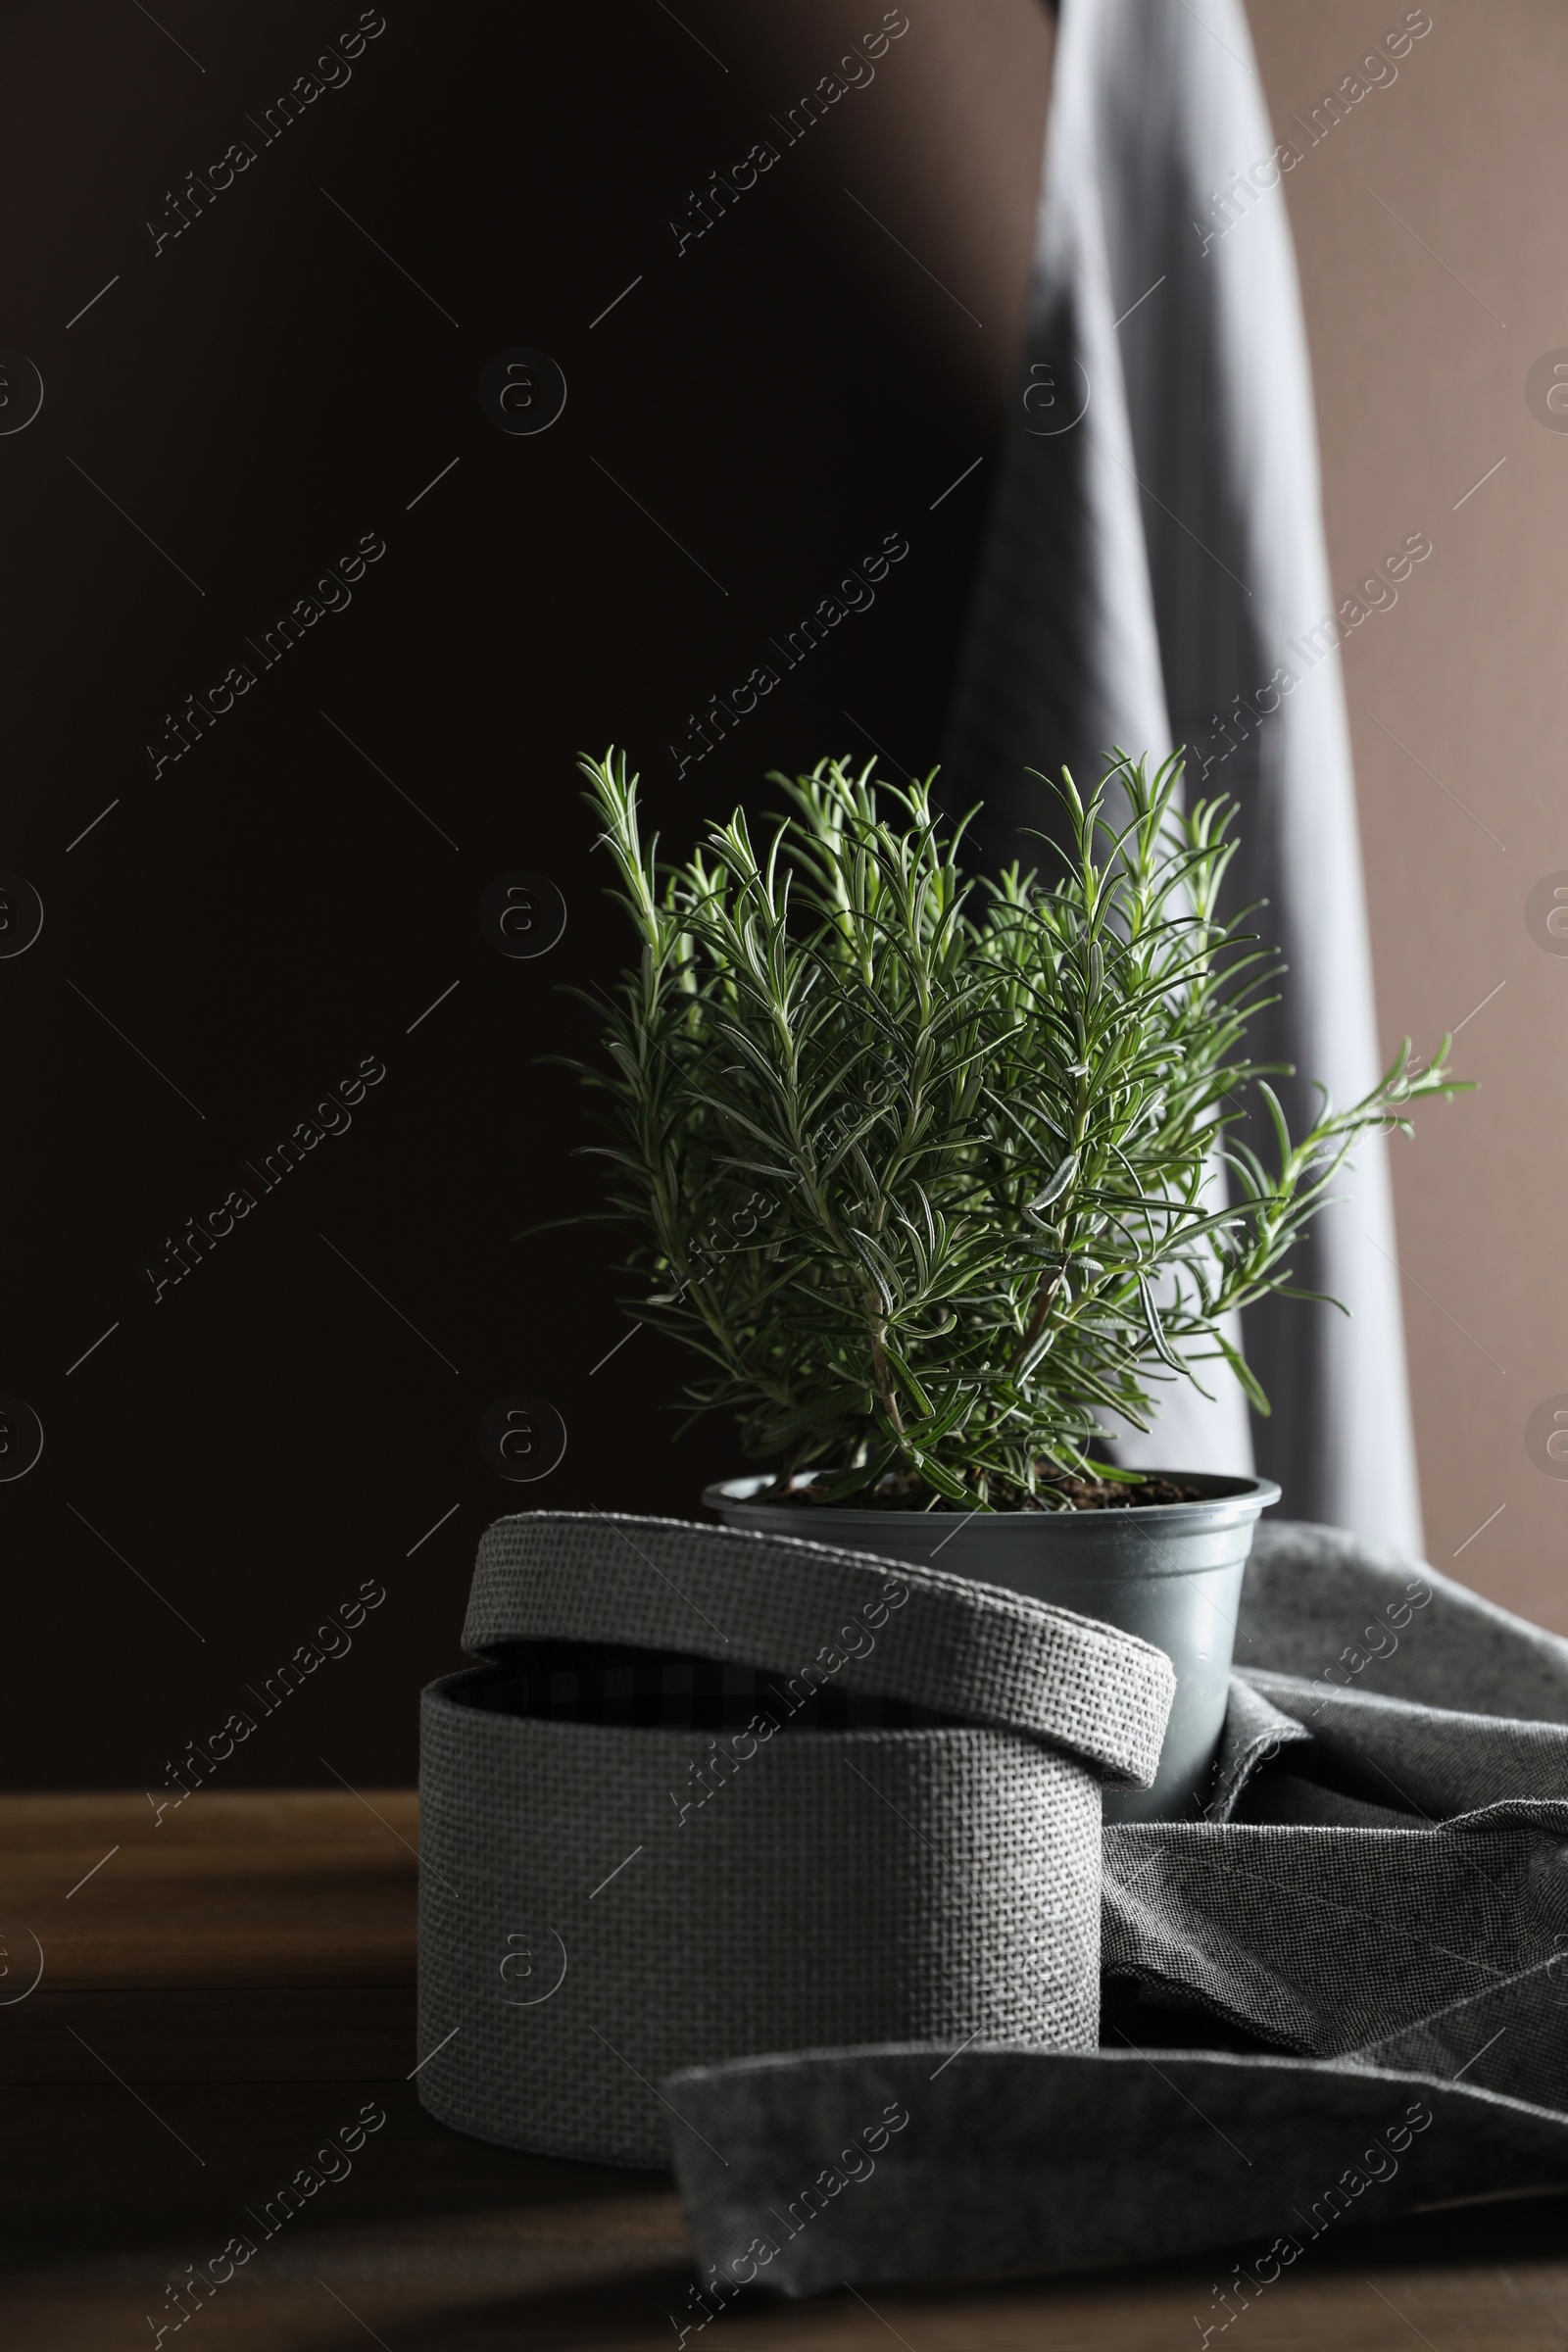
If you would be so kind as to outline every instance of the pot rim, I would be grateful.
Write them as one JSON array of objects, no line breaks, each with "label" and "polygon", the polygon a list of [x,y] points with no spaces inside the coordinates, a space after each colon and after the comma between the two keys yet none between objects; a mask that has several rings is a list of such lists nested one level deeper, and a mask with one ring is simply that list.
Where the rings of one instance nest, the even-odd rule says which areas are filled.
[{"label": "pot rim", "polygon": [[[1212,1525],[1217,1506],[1232,1505],[1236,1517],[1253,1518],[1282,1499],[1281,1486],[1266,1478],[1139,1466],[1142,1475],[1200,1486],[1205,1491],[1191,1499],[1128,1505],[1114,1509],[1043,1513],[1012,1509],[971,1513],[964,1526],[981,1519],[990,1529],[1018,1528],[1037,1534],[1049,1528],[1107,1529],[1127,1525],[1150,1528],[1163,1521],[1179,1523],[1181,1514],[1203,1515]],[[713,1482],[703,1490],[703,1506],[715,1512],[737,1507],[771,1514],[807,1535],[812,1524],[824,1528],[835,1516],[868,1529],[878,1526],[902,1533],[938,1526],[953,1514],[858,1507],[847,1501],[816,1508],[771,1500],[760,1491],[771,1485],[776,1473],[761,1471]]]}]

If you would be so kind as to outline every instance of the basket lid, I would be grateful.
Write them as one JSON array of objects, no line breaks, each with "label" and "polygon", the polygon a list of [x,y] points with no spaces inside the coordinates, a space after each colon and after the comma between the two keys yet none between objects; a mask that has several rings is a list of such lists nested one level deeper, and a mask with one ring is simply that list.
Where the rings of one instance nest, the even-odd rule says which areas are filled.
[{"label": "basket lid", "polygon": [[475,1658],[524,1639],[601,1642],[699,1655],[793,1675],[815,1669],[847,1690],[904,1699],[967,1721],[1039,1736],[1067,1750],[1109,1783],[1145,1788],[1154,1778],[1175,1689],[1174,1669],[1164,1652],[1118,1628],[968,1577],[794,1538],[623,1514],[540,1511],[508,1516],[487,1529],[480,1542],[462,1642]]}]

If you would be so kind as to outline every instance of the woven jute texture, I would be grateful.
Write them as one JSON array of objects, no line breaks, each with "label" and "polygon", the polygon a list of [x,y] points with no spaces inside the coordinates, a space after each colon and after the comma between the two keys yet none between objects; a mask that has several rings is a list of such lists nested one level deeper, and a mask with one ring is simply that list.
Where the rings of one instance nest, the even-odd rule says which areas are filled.
[{"label": "woven jute texture", "polygon": [[958,1579],[792,1541],[638,1519],[529,1513],[483,1539],[465,1642],[489,1662],[431,1686],[422,1698],[418,2089],[431,2114],[477,2136],[552,2154],[659,2166],[690,2128],[655,2086],[674,2069],[750,2054],[894,2039],[1016,2041],[1067,2051],[1095,2047],[1100,2014],[1100,1779],[1152,1774],[1173,1681],[1162,1654],[1108,1628]]},{"label": "woven jute texture", "polygon": [[[905,1697],[969,1720],[1039,1733],[1094,1765],[1109,1784],[1146,1788],[1154,1778],[1174,1689],[1174,1672],[1163,1652],[1103,1623],[973,1579],[806,1542],[667,1520],[599,1514],[528,1513],[498,1521],[481,1538],[463,1644],[473,1656],[518,1637],[557,1636],[683,1650],[793,1672],[841,1640],[846,1659],[834,1678],[847,1689]],[[871,1642],[853,1629],[892,1580],[907,1598],[882,1610]]]}]

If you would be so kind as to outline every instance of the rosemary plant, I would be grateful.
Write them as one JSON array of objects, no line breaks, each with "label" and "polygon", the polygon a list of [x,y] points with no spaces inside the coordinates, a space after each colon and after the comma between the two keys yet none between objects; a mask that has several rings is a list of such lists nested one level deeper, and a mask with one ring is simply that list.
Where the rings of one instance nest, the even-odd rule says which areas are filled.
[{"label": "rosemary plant", "polygon": [[[1412,1064],[1407,1041],[1375,1090],[1293,1141],[1265,1066],[1247,1059],[1244,1036],[1282,969],[1217,903],[1233,845],[1228,800],[1181,805],[1179,758],[1155,772],[1122,756],[1087,798],[1064,771],[1057,791],[1070,846],[1053,879],[1013,867],[993,883],[959,874],[962,824],[945,831],[926,784],[897,790],[828,760],[801,779],[770,778],[792,805],[759,849],[741,811],[677,866],[640,839],[637,781],[614,752],[582,763],[642,956],[622,979],[608,1025],[609,1069],[579,1068],[611,1115],[609,1220],[629,1237],[635,1316],[679,1338],[702,1362],[685,1397],[694,1411],[734,1408],[746,1455],[792,1471],[818,1464],[817,1494],[850,1496],[891,1477],[918,1500],[993,1508],[1066,1501],[1067,1481],[1118,1475],[1095,1455],[1106,1411],[1146,1428],[1160,1387],[1228,1364],[1260,1413],[1268,1402],[1226,1327],[1233,1310],[1293,1287],[1288,1255],[1364,1130],[1399,1128],[1417,1097],[1451,1094],[1446,1038],[1429,1065]],[[1269,1157],[1238,1132],[1249,1103],[1260,1105]]]}]

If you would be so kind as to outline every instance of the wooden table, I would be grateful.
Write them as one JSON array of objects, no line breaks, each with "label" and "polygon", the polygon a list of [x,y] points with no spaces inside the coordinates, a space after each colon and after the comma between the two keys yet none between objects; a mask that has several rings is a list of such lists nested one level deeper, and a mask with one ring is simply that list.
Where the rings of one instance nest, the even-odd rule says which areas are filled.
[{"label": "wooden table", "polygon": [[[667,2178],[526,2157],[464,2138],[425,2118],[413,2085],[416,1798],[405,1789],[195,1796],[157,1823],[142,1794],[0,1798],[0,2081],[3,2084],[0,2330],[2,2352],[113,2352],[153,2345],[158,2325],[198,2352],[318,2352],[378,2341],[391,2352],[478,2352],[479,2347],[671,2348],[692,2271],[679,2208]],[[1386,2347],[1399,2351],[1568,2346],[1568,2202],[1555,2195],[1429,2214],[1385,2228],[1345,2229],[1236,2322],[1230,2352]],[[722,2315],[720,2352],[1036,2352],[1036,2347],[1194,2347],[1231,2255],[1215,2252],[1182,2265],[787,2304],[759,2296]],[[352,2164],[176,2331],[180,2306],[168,2292],[192,2263],[204,2263],[368,2101],[388,2118]]]}]

